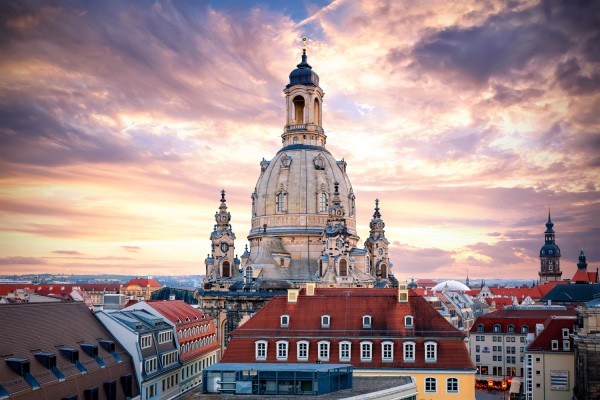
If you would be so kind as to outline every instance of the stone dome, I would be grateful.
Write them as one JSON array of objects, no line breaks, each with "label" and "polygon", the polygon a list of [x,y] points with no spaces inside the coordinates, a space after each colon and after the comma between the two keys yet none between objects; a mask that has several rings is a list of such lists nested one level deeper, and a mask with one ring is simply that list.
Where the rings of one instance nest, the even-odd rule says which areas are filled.
[{"label": "stone dome", "polygon": [[356,235],[356,226],[354,196],[350,181],[345,171],[346,165],[345,161],[336,161],[327,149],[317,146],[298,144],[282,148],[269,163],[263,162],[262,171],[258,179],[253,197],[252,224],[250,236],[261,233],[266,223],[268,233],[280,235],[296,235],[300,234],[321,235],[328,216],[328,208],[331,204],[335,183],[339,183],[339,196],[345,212],[347,227],[351,234]]},{"label": "stone dome", "polygon": [[290,83],[286,86],[301,85],[310,85],[319,86],[319,77],[316,72],[313,71],[311,66],[307,63],[306,49],[303,50],[302,61],[297,66],[297,68],[292,71],[289,76]]},{"label": "stone dome", "polygon": [[466,291],[470,290],[470,288],[464,284],[455,280],[448,280],[438,284],[431,289],[434,291]]}]

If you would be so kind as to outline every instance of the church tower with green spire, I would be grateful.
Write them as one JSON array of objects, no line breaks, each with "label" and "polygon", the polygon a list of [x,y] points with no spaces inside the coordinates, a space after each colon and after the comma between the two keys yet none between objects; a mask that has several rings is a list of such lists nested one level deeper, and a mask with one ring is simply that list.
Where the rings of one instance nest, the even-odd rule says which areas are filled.
[{"label": "church tower with green spire", "polygon": [[539,273],[541,284],[561,280],[562,272],[560,269],[560,249],[555,242],[555,233],[553,228],[554,224],[551,219],[550,209],[548,215],[548,220],[546,223],[545,240],[545,244],[541,247],[540,252],[541,268]]}]

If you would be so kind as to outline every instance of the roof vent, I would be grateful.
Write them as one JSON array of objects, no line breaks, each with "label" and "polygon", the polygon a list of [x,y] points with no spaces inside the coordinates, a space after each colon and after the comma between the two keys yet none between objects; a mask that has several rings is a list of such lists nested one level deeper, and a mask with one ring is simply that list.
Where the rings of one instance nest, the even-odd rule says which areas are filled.
[{"label": "roof vent", "polygon": [[99,342],[102,348],[104,349],[112,355],[119,363],[123,362],[120,356],[116,353],[115,346],[115,342],[111,340],[101,339],[100,338]]},{"label": "roof vent", "polygon": [[10,395],[8,391],[0,384],[0,398],[1,400],[8,399]]},{"label": "roof vent", "polygon": [[87,373],[87,369],[79,362],[79,351],[78,349],[70,348],[61,348],[59,349],[62,355],[77,367],[82,374],[83,374]]},{"label": "roof vent", "polygon": [[28,359],[22,358],[9,358],[5,360],[11,369],[20,376],[35,390],[40,388],[39,384],[33,377],[30,373],[30,363]]},{"label": "roof vent", "polygon": [[98,356],[98,346],[94,344],[82,344],[80,345],[86,354],[87,354],[95,360],[102,368],[106,367],[106,365],[104,361]]},{"label": "roof vent", "polygon": [[39,352],[35,354],[35,358],[39,361],[57,377],[60,382],[64,381],[65,377],[63,373],[57,368],[56,363],[56,354],[49,352]]}]

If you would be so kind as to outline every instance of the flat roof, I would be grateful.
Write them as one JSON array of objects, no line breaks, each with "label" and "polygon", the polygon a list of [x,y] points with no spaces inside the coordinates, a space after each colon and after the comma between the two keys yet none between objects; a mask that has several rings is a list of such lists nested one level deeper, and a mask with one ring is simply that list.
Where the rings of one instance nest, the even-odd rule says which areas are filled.
[{"label": "flat roof", "polygon": [[297,363],[221,363],[217,363],[209,366],[204,369],[206,371],[244,371],[248,370],[263,371],[271,371],[275,370],[280,371],[308,371],[312,372],[321,371],[327,371],[332,369],[352,367],[352,364],[319,364]]}]

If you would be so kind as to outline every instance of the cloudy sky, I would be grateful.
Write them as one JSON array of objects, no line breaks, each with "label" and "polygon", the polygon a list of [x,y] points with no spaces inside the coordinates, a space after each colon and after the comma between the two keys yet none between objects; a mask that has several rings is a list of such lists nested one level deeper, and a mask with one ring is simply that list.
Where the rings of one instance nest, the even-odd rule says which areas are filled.
[{"label": "cloudy sky", "polygon": [[375,198],[380,199],[396,277],[465,278],[513,278],[536,279],[549,205],[562,254],[563,277],[572,277],[580,248],[584,248],[592,269],[600,266],[600,1],[332,1],[32,1],[1,2],[0,8],[0,273],[42,273],[202,274],[221,189],[225,188],[241,255],[250,225],[251,194],[259,174],[259,160],[272,158],[281,145],[285,105],[282,91],[301,54],[302,36],[308,36],[308,60],[320,77],[325,96],[323,119],[330,151],[338,159],[345,159],[357,199],[359,235],[366,238]]}]

